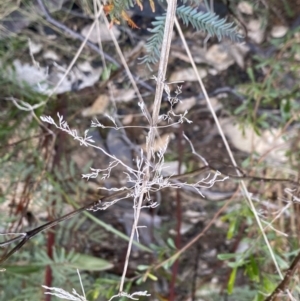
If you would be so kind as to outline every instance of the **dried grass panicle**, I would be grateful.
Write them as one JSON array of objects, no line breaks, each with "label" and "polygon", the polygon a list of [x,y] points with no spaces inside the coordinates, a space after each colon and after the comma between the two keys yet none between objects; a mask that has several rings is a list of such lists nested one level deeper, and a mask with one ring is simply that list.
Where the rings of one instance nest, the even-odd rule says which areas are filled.
[{"label": "dried grass panicle", "polygon": [[[194,190],[203,197],[202,188],[211,188],[217,181],[224,181],[228,178],[223,176],[218,171],[208,174],[203,178],[193,183],[173,181],[172,175],[166,176],[165,172],[166,168],[165,157],[170,139],[160,139],[159,130],[168,127],[183,123],[192,123],[187,117],[187,111],[182,114],[176,114],[173,110],[174,105],[180,101],[179,97],[182,92],[182,87],[178,85],[172,96],[170,86],[165,79],[174,21],[182,39],[190,60],[198,77],[199,82],[208,105],[229,154],[233,166],[237,166],[235,160],[203,84],[179,25],[175,16],[176,0],[169,0],[165,24],[163,28],[163,38],[160,56],[158,74],[154,78],[156,86],[152,116],[149,112],[136,86],[128,66],[124,63],[127,74],[132,81],[139,99],[138,104],[143,115],[150,125],[144,129],[149,131],[145,138],[146,142],[137,154],[134,167],[128,165],[96,144],[92,136],[86,130],[82,137],[76,130],[72,129],[59,113],[57,122],[50,116],[42,116],[40,120],[52,125],[70,135],[83,146],[92,147],[100,151],[108,157],[110,161],[107,166],[100,168],[92,167],[89,173],[81,175],[86,180],[98,178],[105,180],[112,176],[112,171],[121,166],[125,169],[123,173],[129,187],[100,187],[100,189],[116,192],[125,191],[122,196],[106,202],[100,202],[87,209],[92,211],[105,210],[126,198],[131,198],[133,201],[134,219],[119,290],[110,300],[120,297],[124,297],[135,300],[140,296],[150,296],[146,291],[130,293],[124,292],[124,284],[133,244],[134,238],[139,236],[139,229],[144,225],[139,225],[139,218],[141,210],[145,208],[154,208],[158,206],[158,202],[150,202],[146,205],[142,202],[146,200],[151,201],[151,193],[160,191],[165,188],[172,188],[177,189],[187,187]],[[279,267],[262,225],[260,213],[256,211],[251,197],[243,181],[241,187],[256,220],[277,270],[278,274],[282,277]],[[78,294],[74,289],[71,294],[60,288],[43,286],[49,291],[45,293],[69,300],[86,301],[82,285],[83,295]],[[160,115],[161,101],[164,92],[172,108],[165,114]],[[113,124],[112,129],[117,130],[124,130],[116,116],[106,115]],[[21,109],[28,110],[34,112],[35,107],[16,100],[11,100]],[[199,154],[195,150],[191,141],[184,135],[185,139],[189,142],[193,154],[197,156],[206,167],[208,162]],[[107,128],[97,120],[91,122],[91,127]],[[102,7],[99,1],[94,0],[94,5],[99,8],[97,17],[101,14]],[[189,246],[177,251],[175,255],[179,257]],[[122,52],[120,53],[121,61],[123,62]],[[97,22],[98,18],[95,18],[95,27]],[[279,211],[278,216],[281,215],[283,211]]]},{"label": "dried grass panicle", "polygon": [[[168,121],[168,127],[184,122],[191,123],[186,117],[188,111],[183,114],[174,114],[173,107],[179,100],[179,96],[182,88],[178,86],[173,97],[171,94],[169,84],[162,80],[165,76],[170,45],[170,37],[172,33],[172,26],[166,27],[166,38],[163,44],[162,55],[158,77],[155,77],[157,88],[154,103],[153,115],[150,120],[148,135],[146,139],[145,155],[141,148],[140,156],[135,159],[136,167],[133,168],[127,165],[119,159],[109,154],[102,148],[94,144],[93,137],[88,135],[88,131],[85,131],[83,138],[78,134],[76,130],[71,129],[62,116],[58,114],[59,121],[58,125],[51,116],[42,116],[40,120],[52,124],[57,128],[69,134],[83,146],[96,148],[101,151],[112,160],[106,168],[91,168],[91,173],[82,175],[82,177],[88,180],[100,176],[103,181],[110,177],[112,170],[116,168],[119,164],[126,168],[124,174],[126,176],[127,182],[131,184],[131,188],[101,188],[111,191],[129,190],[125,198],[133,197],[133,208],[135,217],[132,229],[122,277],[120,284],[120,293],[111,298],[123,296],[135,300],[137,296],[150,296],[145,292],[136,292],[132,294],[128,294],[123,291],[126,273],[129,261],[134,236],[139,237],[139,228],[142,228],[138,224],[140,212],[143,208],[154,208],[160,205],[156,202],[150,202],[149,205],[141,205],[144,199],[151,201],[150,193],[158,191],[168,187],[178,189],[178,188],[189,187],[194,189],[202,196],[201,188],[209,188],[213,186],[215,182],[226,180],[226,177],[219,177],[221,174],[217,172],[212,175],[209,174],[204,178],[195,183],[179,182],[173,183],[170,178],[164,176],[165,162],[165,155],[168,145],[169,140],[167,138],[159,148],[155,147],[157,131],[160,121]],[[164,90],[171,105],[170,111],[166,114],[159,116],[162,94]],[[102,204],[101,202],[88,210],[105,210],[124,198],[120,198],[113,201]],[[82,298],[75,291],[72,295],[59,289],[52,288],[57,296],[68,298]],[[176,6],[176,1],[170,7],[170,23],[174,22],[174,10]],[[144,116],[149,119],[148,111],[145,106],[143,101],[139,105]],[[97,127],[106,128],[98,120],[92,122],[92,127]],[[113,117],[106,115],[114,123],[116,131],[122,129],[117,123]],[[69,299],[72,300],[82,300],[80,299]]]},{"label": "dried grass panicle", "polygon": [[[109,154],[103,149],[93,144],[94,142],[91,136],[89,136],[86,130],[84,137],[80,137],[76,130],[72,130],[64,120],[62,116],[58,115],[59,121],[59,125],[50,117],[41,117],[42,120],[49,123],[66,132],[85,146],[94,147],[98,149],[110,157],[112,160],[107,168],[92,168],[90,173],[83,175],[83,178],[88,179],[95,178],[101,175],[102,180],[109,178],[113,169],[120,164],[126,168],[125,174],[128,182],[132,185],[126,197],[130,195],[133,199],[133,208],[135,218],[130,237],[123,273],[120,284],[120,293],[111,298],[123,296],[135,300],[137,296],[150,296],[145,292],[136,292],[132,294],[128,294],[123,291],[124,283],[133,241],[135,235],[139,238],[139,227],[138,223],[140,212],[143,208],[151,207],[155,208],[159,203],[153,202],[146,206],[141,204],[145,198],[151,200],[150,195],[151,192],[156,192],[167,187],[176,188],[187,186],[193,187],[201,195],[200,187],[211,187],[218,179],[219,174],[215,173],[212,177],[209,175],[205,178],[193,184],[187,183],[172,183],[168,177],[164,177],[163,173],[165,168],[164,158],[168,144],[168,138],[157,150],[155,145],[160,121],[168,120],[168,126],[172,126],[177,123],[181,123],[185,122],[192,123],[186,117],[187,111],[183,114],[175,114],[172,108],[179,100],[179,96],[182,88],[178,86],[173,97],[171,94],[168,84],[164,81],[167,65],[171,39],[175,17],[176,1],[170,1],[168,8],[167,16],[168,22],[165,31],[165,36],[162,48],[160,64],[158,74],[155,78],[156,82],[156,91],[154,103],[153,113],[149,120],[148,111],[142,101],[139,102],[140,109],[149,122],[149,130],[146,139],[145,155],[142,149],[139,157],[135,158],[136,166],[134,169],[126,165],[117,158]],[[162,94],[164,90],[171,105],[171,109],[166,115],[159,116]],[[99,203],[97,207],[91,210],[104,210],[121,199],[104,204]],[[92,122],[92,126],[106,128],[97,120]],[[106,116],[114,123],[116,131],[120,129],[113,117]],[[123,188],[112,188],[106,190],[119,190]]]}]

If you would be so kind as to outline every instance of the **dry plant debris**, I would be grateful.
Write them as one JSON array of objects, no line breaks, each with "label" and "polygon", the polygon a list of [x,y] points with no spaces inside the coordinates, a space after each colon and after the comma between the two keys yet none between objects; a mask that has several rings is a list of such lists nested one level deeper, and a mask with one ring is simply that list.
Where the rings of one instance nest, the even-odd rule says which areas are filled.
[{"label": "dry plant debris", "polygon": [[[126,238],[132,234],[134,244],[126,275],[133,286],[130,294],[123,289],[117,294],[117,280],[109,289],[103,278],[98,288],[93,289],[92,273],[81,273],[85,288],[92,287],[93,292],[85,297],[74,270],[65,274],[76,289],[73,293],[67,286],[56,292],[78,300],[92,300],[92,294],[107,291],[111,295],[98,297],[108,300],[114,296],[157,298],[163,300],[220,300],[222,294],[231,293],[230,300],[251,300],[255,297],[268,300],[285,294],[292,300],[298,279],[287,276],[296,274],[298,256],[293,255],[298,248],[299,226],[299,198],[297,190],[299,98],[295,61],[300,55],[296,47],[300,32],[292,32],[292,23],[297,21],[296,16],[289,21],[282,9],[276,9],[267,1],[259,1],[257,6],[249,1],[239,1],[233,12],[248,28],[248,40],[242,45],[217,40],[202,33],[184,32],[196,64],[196,74],[189,64],[190,59],[183,49],[178,31],[171,31],[172,49],[166,77],[152,81],[145,66],[138,64],[137,56],[141,57],[147,34],[137,28],[149,28],[149,22],[124,10],[120,16],[110,19],[111,29],[99,22],[100,32],[110,34],[106,37],[100,35],[104,52],[113,58],[117,57],[110,32],[114,32],[118,42],[125,54],[129,69],[133,71],[140,92],[130,86],[130,82],[117,61],[118,70],[102,61],[96,25],[84,49],[77,53],[82,39],[53,30],[53,20],[44,16],[43,30],[50,33],[46,40],[33,22],[29,28],[26,17],[20,18],[19,36],[31,40],[19,51],[12,53],[12,61],[4,75],[3,108],[1,115],[11,127],[13,138],[6,139],[4,126],[0,131],[4,146],[1,150],[1,167],[3,174],[1,184],[3,219],[2,232],[26,232],[25,238],[36,234],[31,229],[81,206],[75,221],[68,226],[56,226],[56,230],[32,239],[19,251],[25,254],[21,262],[17,251],[9,263],[19,265],[32,260],[36,243],[45,265],[31,274],[54,294],[53,283],[57,276],[54,262],[62,266],[63,260],[75,261],[77,253],[85,253],[104,259],[111,270],[104,277],[118,276],[122,273],[127,244]],[[80,1],[70,8],[62,0],[56,14],[49,15],[85,38],[91,26],[93,8]],[[233,165],[205,102],[205,91],[199,87],[197,73],[201,78],[211,100],[210,104],[221,121],[221,127],[234,151],[237,166]],[[149,117],[157,108],[153,103],[155,84],[164,90],[161,107],[156,117],[159,122],[147,144],[145,137],[150,128]],[[253,207],[246,203],[237,185],[245,181]],[[28,113],[25,126],[36,126],[31,133],[15,122]],[[281,72],[290,92],[283,95],[283,82],[277,75]],[[52,96],[53,87],[61,81],[70,65],[69,73]],[[112,1],[105,8],[106,13],[112,13],[115,5]],[[140,289],[137,277],[152,295]],[[8,55],[8,48],[3,48],[3,66]],[[269,239],[274,259],[262,235]],[[64,251],[45,249],[48,242],[54,249],[58,246]],[[213,0],[216,14],[222,4]],[[84,213],[88,207],[91,220],[84,219]],[[263,231],[259,231],[255,219],[260,219]],[[121,21],[128,22],[135,30],[127,29]],[[38,94],[26,95],[28,86]],[[9,280],[16,288],[21,287],[14,278]],[[30,293],[37,294],[40,288],[37,284]],[[142,199],[137,198],[144,190],[149,190]],[[267,11],[273,18],[265,23]],[[92,120],[93,130],[85,132]],[[16,296],[1,294],[8,300]],[[55,273],[49,273],[50,262]],[[135,233],[130,231],[134,221]],[[17,88],[9,88],[12,81]],[[38,118],[44,114],[43,124]],[[240,120],[247,122],[239,127]],[[77,252],[72,258],[72,248]],[[276,152],[279,145],[285,147]],[[156,75],[157,66],[152,67]],[[75,63],[71,64],[77,52]],[[36,20],[42,19],[37,13]]]}]

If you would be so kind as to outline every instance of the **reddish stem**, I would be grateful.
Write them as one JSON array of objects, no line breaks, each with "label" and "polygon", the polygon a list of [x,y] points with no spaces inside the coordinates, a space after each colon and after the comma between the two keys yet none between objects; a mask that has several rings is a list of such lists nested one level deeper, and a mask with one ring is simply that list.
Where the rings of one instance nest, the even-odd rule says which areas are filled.
[{"label": "reddish stem", "polygon": [[[47,237],[47,253],[50,259],[51,258],[52,260],[53,256],[53,248],[55,241],[55,234],[53,231],[49,231]],[[52,283],[52,271],[51,266],[47,265],[46,267],[45,274],[45,286],[51,287]],[[51,295],[47,294],[45,296],[45,301],[51,301]]]},{"label": "reddish stem", "polygon": [[[65,149],[66,144],[62,142],[66,141],[67,137],[66,133],[62,132],[59,132],[56,140],[55,147],[56,151],[53,160],[52,171],[54,175],[54,169],[58,167],[60,165]],[[55,233],[52,228],[52,231],[49,231],[47,237],[47,253],[49,257],[49,258],[53,259],[53,248],[55,244]],[[53,278],[51,266],[47,265],[46,267],[45,274],[45,285],[49,287],[51,287]],[[51,204],[48,215],[49,215],[48,220],[49,218],[49,221],[53,220],[53,216],[55,215],[51,208],[54,208],[56,202],[54,200]],[[62,115],[66,117],[67,116],[66,107],[63,105],[58,105],[57,112],[61,111]],[[45,297],[45,301],[51,301],[51,295],[46,293]]]},{"label": "reddish stem", "polygon": [[[176,191],[176,218],[177,222],[176,229],[176,234],[177,232],[175,243],[177,249],[181,249],[181,234],[180,232],[182,220],[182,214],[181,201],[180,192],[178,188]],[[177,259],[174,263],[173,267],[172,268],[172,276],[170,285],[169,300],[170,301],[174,301],[175,299],[175,288],[178,271],[179,265],[179,260]],[[183,132],[182,123],[179,129],[178,142],[178,154],[179,158],[178,163],[178,175],[180,175],[181,174],[181,170],[183,154],[183,148],[182,144]]]}]

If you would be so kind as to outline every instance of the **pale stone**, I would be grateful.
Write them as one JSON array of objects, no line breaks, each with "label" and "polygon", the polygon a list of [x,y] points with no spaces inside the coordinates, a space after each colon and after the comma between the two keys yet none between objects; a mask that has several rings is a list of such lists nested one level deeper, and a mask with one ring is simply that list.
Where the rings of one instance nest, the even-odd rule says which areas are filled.
[{"label": "pale stone", "polygon": [[206,54],[206,59],[213,67],[219,71],[221,71],[225,70],[234,63],[234,59],[230,55],[225,47],[219,44],[213,44],[208,50]]},{"label": "pale stone", "polygon": [[238,7],[239,11],[244,14],[251,15],[253,14],[253,7],[249,2],[245,1],[241,1],[240,3],[239,1]]},{"label": "pale stone", "polygon": [[82,116],[87,117],[91,117],[99,114],[103,114],[105,112],[109,102],[109,99],[107,95],[103,94],[100,94],[91,106],[87,108],[82,111]]},{"label": "pale stone", "polygon": [[[22,86],[26,83],[27,85],[31,86],[34,90],[47,95],[54,93],[54,94],[58,94],[70,91],[75,89],[79,90],[95,84],[99,79],[102,72],[102,68],[94,68],[88,63],[84,63],[84,68],[82,64],[71,70],[67,77],[65,77],[67,66],[61,66],[54,62],[51,71],[46,67],[39,66],[38,64],[32,64],[24,63],[16,59],[13,63],[13,69],[8,70],[8,77],[17,82]],[[46,56],[47,58],[58,59],[54,53],[47,52]],[[64,76],[64,81],[60,81]],[[60,82],[59,86],[56,85]],[[85,69],[85,71],[81,70]]]},{"label": "pale stone", "polygon": [[11,77],[22,85],[25,83],[29,85],[40,92],[44,91],[44,87],[43,82],[48,79],[47,78],[48,74],[46,68],[39,68],[38,66],[27,64],[29,63],[23,63],[19,60],[15,60],[13,63],[14,71],[9,71]]},{"label": "pale stone", "polygon": [[244,59],[246,55],[249,51],[250,50],[248,46],[246,44],[238,43],[239,44],[232,45],[229,49],[231,56],[234,60],[239,66],[240,68],[244,69],[245,65]]},{"label": "pale stone", "polygon": [[[78,88],[78,90],[88,87],[92,86],[97,82],[98,82],[103,70],[102,67],[94,68],[92,67],[88,61],[84,66],[84,69],[82,63],[78,68],[74,68],[72,73],[72,82],[79,79],[81,80],[81,82]],[[90,65],[89,67],[86,66]]]},{"label": "pale stone", "polygon": [[281,38],[285,36],[288,30],[288,28],[287,27],[282,25],[277,25],[279,26],[274,26],[271,31],[271,36],[274,38]]},{"label": "pale stone", "polygon": [[294,58],[295,60],[300,61],[300,53],[297,52],[294,56]]},{"label": "pale stone", "polygon": [[265,33],[262,27],[262,23],[261,21],[257,19],[254,19],[250,21],[247,26],[248,31],[248,35],[255,43],[259,44],[263,42],[264,38],[264,33]]},{"label": "pale stone", "polygon": [[[210,97],[209,99],[212,106],[215,112],[216,112],[222,109],[223,107],[223,105],[221,101],[219,101],[219,99],[215,97]],[[220,98],[221,98],[221,95],[217,96]]]},{"label": "pale stone", "polygon": [[127,114],[127,116],[126,114],[122,120],[122,124],[125,125],[130,125],[133,121],[133,115],[131,114]]},{"label": "pale stone", "polygon": [[116,91],[116,94],[114,94],[115,100],[117,102],[127,102],[132,101],[135,97],[135,90],[133,89],[121,89]]},{"label": "pale stone", "polygon": [[60,58],[59,57],[56,52],[52,51],[53,50],[49,50],[45,52],[44,53],[43,55],[44,59],[47,59],[55,61],[59,61]]},{"label": "pale stone", "polygon": [[[178,171],[179,161],[172,161],[168,162],[165,162],[165,163],[163,167],[163,174],[170,175],[174,175],[178,174]],[[186,166],[183,164],[182,163],[180,173],[183,174],[186,172]]]},{"label": "pale stone", "polygon": [[176,107],[175,112],[176,114],[183,113],[186,111],[189,111],[196,103],[196,99],[195,97],[191,97],[180,101]]},{"label": "pale stone", "polygon": [[223,131],[235,148],[245,152],[249,153],[253,151],[261,156],[265,156],[270,159],[275,160],[278,162],[286,162],[287,158],[286,159],[285,153],[290,147],[288,143],[281,134],[281,129],[271,128],[271,129],[262,131],[260,136],[256,134],[250,125],[246,126],[242,130],[238,124],[234,124],[234,120],[227,118],[229,119],[223,119],[220,121]]},{"label": "pale stone", "polygon": [[41,43],[37,43],[31,40],[29,42],[29,49],[31,54],[34,55],[38,53],[42,50],[43,46]]},{"label": "pale stone", "polygon": [[[108,29],[106,25],[103,23],[99,23],[100,40],[103,41],[110,41],[112,40],[111,35],[111,33],[118,39],[120,35],[120,32],[118,28],[114,25],[112,28]],[[94,27],[90,34],[88,40],[96,44],[99,42],[99,39],[97,26],[94,26]],[[92,25],[93,24],[91,24],[86,26],[81,30],[81,34],[85,37],[87,37],[88,34]]]},{"label": "pale stone", "polygon": [[94,69],[89,61],[83,61],[81,62],[77,62],[77,67],[83,72],[92,72]]},{"label": "pale stone", "polygon": [[183,235],[185,234],[195,226],[192,224],[190,224],[183,222],[181,224],[180,230],[180,234]]},{"label": "pale stone", "polygon": [[[173,136],[173,134],[165,134],[161,136],[160,137],[155,139],[153,149],[152,147],[152,151],[157,152],[163,149],[167,148],[167,146],[170,140]],[[146,143],[141,146],[144,151],[148,150],[147,149],[147,145]]]},{"label": "pale stone", "polygon": [[[193,68],[188,68],[184,69],[181,69],[176,71],[171,74],[169,81],[171,82],[175,82],[186,81],[186,82],[191,81],[198,81],[197,76],[194,71]],[[207,72],[205,69],[201,68],[197,68],[198,73],[201,79],[205,78],[207,76]]]}]

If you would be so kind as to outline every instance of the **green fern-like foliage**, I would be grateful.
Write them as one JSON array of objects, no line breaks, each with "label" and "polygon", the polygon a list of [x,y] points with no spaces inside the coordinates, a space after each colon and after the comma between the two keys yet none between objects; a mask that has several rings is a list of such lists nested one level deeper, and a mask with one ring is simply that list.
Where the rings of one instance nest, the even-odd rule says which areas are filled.
[{"label": "green fern-like foliage", "polygon": [[[187,25],[191,24],[195,30],[206,32],[212,36],[216,36],[220,40],[225,37],[235,42],[240,42],[243,40],[243,36],[238,33],[236,28],[233,23],[227,23],[225,19],[220,17],[214,13],[210,12],[199,12],[195,9],[189,6],[184,5],[177,8],[176,13],[179,18],[183,21],[184,25],[189,26]],[[160,55],[160,50],[162,43],[166,16],[156,17],[156,21],[152,22],[153,28],[149,30],[153,35],[148,39],[145,47],[147,54],[141,59],[142,63],[146,63],[150,68],[150,65],[158,62]]]},{"label": "green fern-like foliage", "polygon": [[115,19],[120,20],[118,19],[122,19],[121,14],[122,12],[127,11],[136,4],[131,0],[113,0],[113,8],[111,12],[109,13],[112,20]]},{"label": "green fern-like foliage", "polygon": [[151,70],[151,69],[150,65],[158,62],[160,55],[160,49],[162,42],[164,33],[164,29],[165,25],[166,15],[156,17],[156,21],[153,21],[151,24],[153,25],[153,29],[149,29],[149,31],[154,34],[148,39],[146,44],[145,46],[147,54],[145,57],[141,58],[142,62],[142,63],[146,63],[149,69]]},{"label": "green fern-like foliage", "polygon": [[220,40],[224,37],[230,38],[233,42],[241,42],[243,38],[239,33],[238,35],[236,28],[233,23],[226,23],[226,19],[222,19],[214,13],[210,12],[199,12],[195,9],[191,7],[183,5],[177,8],[176,12],[179,18],[181,18],[186,26],[190,24],[197,30],[203,30],[207,32],[212,36],[216,36]]}]

